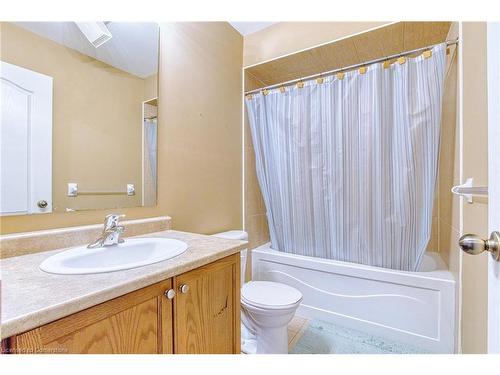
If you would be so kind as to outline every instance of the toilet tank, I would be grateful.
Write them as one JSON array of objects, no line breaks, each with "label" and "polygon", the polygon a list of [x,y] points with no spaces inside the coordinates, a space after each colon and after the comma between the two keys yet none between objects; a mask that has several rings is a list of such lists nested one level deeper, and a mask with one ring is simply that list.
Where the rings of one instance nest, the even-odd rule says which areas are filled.
[{"label": "toilet tank", "polygon": [[[214,234],[212,236],[226,239],[241,240],[248,241],[248,233],[244,231],[240,230],[232,230],[228,231]],[[246,267],[247,263],[247,249],[245,249],[240,252],[241,260],[241,285],[245,284]]]}]

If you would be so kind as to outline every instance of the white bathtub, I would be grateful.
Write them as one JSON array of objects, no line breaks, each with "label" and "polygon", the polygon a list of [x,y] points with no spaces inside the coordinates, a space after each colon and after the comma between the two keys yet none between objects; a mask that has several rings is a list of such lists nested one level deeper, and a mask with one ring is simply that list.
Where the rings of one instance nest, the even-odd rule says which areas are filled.
[{"label": "white bathtub", "polygon": [[455,353],[455,280],[437,253],[426,253],[420,272],[399,271],[339,261],[301,256],[272,250],[269,243],[251,251],[252,263],[252,279],[282,282],[300,290],[304,297],[296,315],[318,319],[412,345],[434,353]]}]

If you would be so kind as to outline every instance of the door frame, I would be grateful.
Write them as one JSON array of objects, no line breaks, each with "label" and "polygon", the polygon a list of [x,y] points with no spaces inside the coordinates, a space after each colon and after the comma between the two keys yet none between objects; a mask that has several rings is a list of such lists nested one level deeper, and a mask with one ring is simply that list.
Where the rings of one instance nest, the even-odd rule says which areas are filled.
[{"label": "door frame", "polygon": [[[488,113],[488,188],[489,192],[488,205],[488,221],[489,231],[500,231],[500,158],[497,154],[500,147],[500,22],[487,22],[487,57]],[[500,262],[496,261],[490,256],[488,256],[488,323],[487,327],[488,347],[488,353],[500,353]]]}]

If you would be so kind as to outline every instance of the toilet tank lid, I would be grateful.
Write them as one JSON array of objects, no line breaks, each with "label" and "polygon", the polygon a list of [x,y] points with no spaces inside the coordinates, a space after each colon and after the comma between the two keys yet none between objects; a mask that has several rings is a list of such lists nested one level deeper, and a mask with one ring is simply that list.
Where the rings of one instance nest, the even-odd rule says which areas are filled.
[{"label": "toilet tank lid", "polygon": [[213,236],[226,239],[244,240],[248,240],[248,233],[244,231],[240,230],[231,230],[229,231],[213,234]]}]

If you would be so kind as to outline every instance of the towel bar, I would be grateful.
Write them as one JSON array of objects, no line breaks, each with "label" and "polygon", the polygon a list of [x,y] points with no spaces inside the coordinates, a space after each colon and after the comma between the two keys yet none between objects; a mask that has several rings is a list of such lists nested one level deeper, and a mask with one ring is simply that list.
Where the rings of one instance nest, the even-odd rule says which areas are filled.
[{"label": "towel bar", "polygon": [[135,196],[135,184],[126,184],[126,191],[78,191],[78,183],[67,183],[67,196],[72,197],[76,197],[80,195],[120,195]]}]

